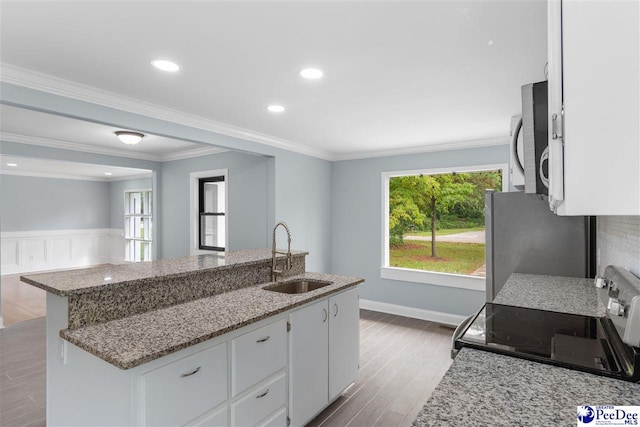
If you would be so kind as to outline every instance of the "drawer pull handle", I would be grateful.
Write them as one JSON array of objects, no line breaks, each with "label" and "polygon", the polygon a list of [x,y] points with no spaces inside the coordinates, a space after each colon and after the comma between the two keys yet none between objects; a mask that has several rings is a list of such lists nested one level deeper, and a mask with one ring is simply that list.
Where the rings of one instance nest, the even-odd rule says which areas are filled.
[{"label": "drawer pull handle", "polygon": [[335,311],[334,316],[335,318],[338,314],[338,306],[335,302],[334,304]]},{"label": "drawer pull handle", "polygon": [[325,323],[327,319],[328,315],[327,311],[324,307],[323,310],[323,323]]},{"label": "drawer pull handle", "polygon": [[269,393],[269,389],[268,388],[265,392],[255,397],[257,398],[261,398],[265,396]]},{"label": "drawer pull handle", "polygon": [[268,340],[269,340],[270,336],[267,336],[267,337],[257,340],[256,343],[260,343],[265,342]]},{"label": "drawer pull handle", "polygon": [[197,367],[196,369],[188,373],[182,373],[180,377],[182,378],[191,376],[199,372],[201,368],[202,367]]}]

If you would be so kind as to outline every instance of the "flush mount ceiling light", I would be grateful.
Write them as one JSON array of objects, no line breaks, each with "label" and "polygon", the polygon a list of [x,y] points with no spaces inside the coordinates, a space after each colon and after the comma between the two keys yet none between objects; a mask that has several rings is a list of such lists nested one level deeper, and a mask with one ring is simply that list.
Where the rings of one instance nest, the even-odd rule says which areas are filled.
[{"label": "flush mount ceiling light", "polygon": [[321,70],[313,68],[307,68],[300,71],[300,75],[304,78],[309,79],[318,79],[322,77],[323,76],[323,72]]},{"label": "flush mount ceiling light", "polygon": [[270,105],[267,107],[268,111],[275,113],[280,113],[285,111],[285,109],[283,106],[279,105]]},{"label": "flush mount ceiling light", "polygon": [[115,133],[122,142],[128,145],[134,145],[140,142],[145,135],[141,133],[129,131],[116,131]]},{"label": "flush mount ceiling light", "polygon": [[150,62],[156,68],[163,71],[170,72],[177,72],[180,68],[177,64],[171,61],[165,60],[157,59]]}]

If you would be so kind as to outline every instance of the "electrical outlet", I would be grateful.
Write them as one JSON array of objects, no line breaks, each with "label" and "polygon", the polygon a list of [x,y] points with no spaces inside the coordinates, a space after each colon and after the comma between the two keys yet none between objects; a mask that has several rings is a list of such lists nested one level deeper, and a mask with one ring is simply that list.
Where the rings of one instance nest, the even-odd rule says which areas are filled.
[{"label": "electrical outlet", "polygon": [[58,338],[58,346],[57,357],[60,362],[64,365],[66,365],[67,361],[67,343],[64,339]]}]

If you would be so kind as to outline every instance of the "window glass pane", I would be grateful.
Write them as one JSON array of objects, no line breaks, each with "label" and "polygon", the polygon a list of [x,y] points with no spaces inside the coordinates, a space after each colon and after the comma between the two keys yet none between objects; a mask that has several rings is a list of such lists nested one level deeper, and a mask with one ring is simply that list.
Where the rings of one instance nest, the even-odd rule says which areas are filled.
[{"label": "window glass pane", "polygon": [[479,276],[485,277],[484,193],[486,189],[502,190],[502,170],[491,171],[435,174],[424,174],[389,178],[388,220],[389,236],[388,258],[389,266],[430,271]]},{"label": "window glass pane", "polygon": [[201,245],[208,247],[217,247],[224,248],[225,242],[225,216],[208,215],[201,216],[200,228],[201,236]]},{"label": "window glass pane", "polygon": [[204,182],[203,196],[204,198],[204,212],[211,213],[225,213],[225,182]]}]

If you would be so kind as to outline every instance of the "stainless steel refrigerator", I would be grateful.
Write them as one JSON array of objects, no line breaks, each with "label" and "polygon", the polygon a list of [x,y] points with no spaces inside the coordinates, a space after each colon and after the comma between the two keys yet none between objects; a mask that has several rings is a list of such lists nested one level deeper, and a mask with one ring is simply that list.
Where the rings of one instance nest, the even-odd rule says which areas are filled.
[{"label": "stainless steel refrigerator", "polygon": [[595,217],[577,217],[558,216],[550,211],[547,200],[538,195],[515,192],[496,193],[488,189],[485,194],[486,272],[486,300],[491,303],[510,275],[515,272],[576,277],[595,277]]}]

